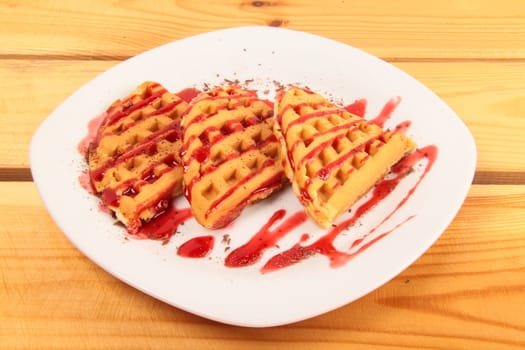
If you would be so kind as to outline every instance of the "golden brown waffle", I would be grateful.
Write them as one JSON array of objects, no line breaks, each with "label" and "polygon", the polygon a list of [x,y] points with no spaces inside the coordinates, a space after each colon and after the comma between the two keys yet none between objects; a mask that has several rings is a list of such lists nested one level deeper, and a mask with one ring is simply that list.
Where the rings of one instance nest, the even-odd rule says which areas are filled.
[{"label": "golden brown waffle", "polygon": [[416,145],[402,133],[393,131],[384,131],[379,126],[369,123],[364,119],[337,107],[321,96],[308,90],[294,87],[277,93],[275,106],[276,116],[275,131],[279,138],[283,155],[285,172],[292,184],[293,191],[305,207],[307,213],[322,227],[326,228],[340,215],[347,210],[376,183],[386,174],[388,170]]},{"label": "golden brown waffle", "polygon": [[231,86],[227,86],[214,89],[195,98],[182,118],[183,134],[183,157],[185,195],[190,203],[195,219],[205,227],[215,229],[224,227],[238,216],[246,205],[269,196],[286,181],[280,158],[278,141],[273,132],[273,107],[271,103],[258,99],[255,93]]},{"label": "golden brown waffle", "polygon": [[170,93],[160,84],[153,82],[145,82],[124,99],[115,101],[107,110],[105,119],[99,129],[96,137],[88,149],[88,159],[91,181],[96,191],[101,197],[105,205],[113,211],[118,219],[126,225],[130,233],[136,233],[142,224],[161,214],[166,208],[172,198],[182,192],[182,170],[179,152],[181,144],[180,118],[188,104],[176,95]]}]

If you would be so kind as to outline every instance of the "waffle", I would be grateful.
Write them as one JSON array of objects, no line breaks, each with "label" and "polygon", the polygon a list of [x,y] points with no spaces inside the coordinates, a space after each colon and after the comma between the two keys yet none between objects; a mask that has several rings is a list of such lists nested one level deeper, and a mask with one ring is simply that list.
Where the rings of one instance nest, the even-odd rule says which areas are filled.
[{"label": "waffle", "polygon": [[125,98],[114,102],[107,110],[105,118],[88,150],[88,161],[92,185],[107,207],[113,211],[118,220],[125,224],[130,233],[137,233],[143,222],[147,222],[164,212],[172,197],[182,193],[182,170],[179,152],[181,144],[180,118],[188,104],[177,96],[170,93],[160,84],[153,82],[144,82]]},{"label": "waffle", "polygon": [[306,212],[319,226],[326,228],[385,176],[389,169],[407,153],[415,147],[414,143],[402,133],[383,129],[377,125],[368,122],[364,119],[335,106],[320,95],[306,89],[294,87],[277,92],[275,108],[276,120],[274,128],[281,145],[285,172],[292,185],[293,191],[305,207]]},{"label": "waffle", "polygon": [[280,187],[286,180],[280,158],[280,149],[277,139],[273,133],[273,105],[269,102],[258,99],[255,93],[232,86],[225,86],[203,93],[195,98],[182,118],[183,136],[183,145],[182,156],[184,172],[184,194],[190,203],[195,219],[206,228],[216,229],[224,227],[236,218],[247,205],[268,196]]}]

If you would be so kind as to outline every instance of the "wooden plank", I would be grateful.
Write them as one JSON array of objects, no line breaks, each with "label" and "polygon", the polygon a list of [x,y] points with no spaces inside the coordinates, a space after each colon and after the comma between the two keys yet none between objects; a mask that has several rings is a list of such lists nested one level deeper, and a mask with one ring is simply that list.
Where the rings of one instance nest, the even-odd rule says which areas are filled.
[{"label": "wooden plank", "polygon": [[176,2],[165,0],[159,1],[153,6],[148,2],[109,2],[101,0],[91,1],[89,5],[81,6],[75,1],[10,1],[0,2],[0,23],[2,23],[0,56],[23,57],[74,57],[88,59],[123,59],[137,54],[147,49],[188,36],[222,28],[247,25],[264,25],[279,26],[314,33],[350,44],[384,58],[416,58],[425,59],[448,58],[475,59],[525,59],[525,8],[520,1],[502,0],[495,6],[489,1],[454,0],[435,2],[430,6],[423,6],[417,1],[382,2],[333,0],[325,1],[321,7],[316,0],[264,1],[199,1],[185,0]]},{"label": "wooden plank", "polygon": [[118,62],[112,61],[58,61],[36,60],[0,60],[0,75],[5,88],[0,97],[0,106],[2,106],[2,116],[0,120],[0,168],[15,168],[20,169],[27,168],[29,164],[29,146],[32,135],[43,120],[64,100],[82,85]]},{"label": "wooden plank", "polygon": [[[432,89],[452,107],[473,133],[478,146],[478,163],[477,170],[483,172],[482,183],[488,183],[492,177],[495,183],[523,183],[525,179],[521,175],[525,170],[525,150],[522,132],[525,128],[525,120],[522,116],[525,109],[525,62],[496,63],[488,62],[463,62],[449,63],[427,62],[395,62],[397,66],[415,77]],[[23,174],[29,166],[28,149],[31,137],[37,127],[61,102],[82,85],[100,73],[118,63],[118,61],[73,61],[51,60],[0,60],[0,74],[3,78],[4,91],[0,98],[0,104],[3,109],[3,115],[0,119],[0,168],[8,169],[3,173],[9,175]],[[8,178],[4,176],[4,180],[22,180],[28,178]],[[504,172],[512,172],[516,175],[508,176]]]},{"label": "wooden plank", "polygon": [[413,76],[431,89],[450,106],[469,128],[475,139],[478,153],[477,170],[490,173],[513,172],[523,172],[525,168],[525,143],[522,134],[525,129],[525,120],[522,115],[525,110],[525,64],[518,62],[497,63],[477,62],[446,63],[442,62],[426,63],[405,63],[397,62],[396,65]]},{"label": "wooden plank", "polygon": [[523,309],[525,262],[525,231],[524,216],[525,186],[473,186],[465,203],[456,218],[440,239],[410,267],[382,287],[353,303],[325,315],[287,326],[267,329],[248,329],[227,326],[208,321],[169,306],[125,285],[96,266],[75,249],[54,224],[39,199],[33,183],[0,183],[0,225],[4,228],[0,238],[0,312],[2,323],[0,330],[0,349],[122,349],[161,349],[170,343],[170,348],[181,349],[190,346],[202,349],[274,349],[276,345],[283,349],[293,349],[306,344],[325,349],[338,349],[345,345],[368,349],[401,348],[424,348],[430,343],[434,349],[519,349],[525,346],[525,314]]}]

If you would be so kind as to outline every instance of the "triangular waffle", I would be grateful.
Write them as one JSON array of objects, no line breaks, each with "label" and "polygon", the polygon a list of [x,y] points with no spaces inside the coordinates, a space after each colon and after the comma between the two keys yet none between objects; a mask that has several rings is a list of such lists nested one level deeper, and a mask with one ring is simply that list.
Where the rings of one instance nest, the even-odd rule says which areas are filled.
[{"label": "triangular waffle", "polygon": [[125,98],[114,102],[107,110],[105,118],[88,150],[88,160],[92,185],[105,204],[128,229],[129,233],[136,233],[142,224],[161,214],[166,208],[171,199],[182,192],[182,170],[179,152],[181,143],[180,117],[188,105],[184,100],[169,92],[160,84],[153,82],[145,82]]},{"label": "triangular waffle", "polygon": [[384,130],[379,126],[368,122],[364,119],[335,106],[320,95],[306,89],[295,87],[277,92],[275,107],[276,121],[274,128],[279,138],[283,154],[285,172],[292,184],[293,191],[305,207],[307,213],[322,227],[327,228],[339,216],[349,208],[387,173],[389,169],[409,151],[415,147],[413,141],[400,132]]},{"label": "triangular waffle", "polygon": [[224,227],[236,218],[246,205],[269,196],[286,181],[281,163],[279,144],[273,132],[273,105],[269,102],[258,99],[255,92],[243,90],[232,85],[213,89],[196,97],[191,103],[182,120],[183,136],[184,191],[197,221],[207,228],[216,229]]}]

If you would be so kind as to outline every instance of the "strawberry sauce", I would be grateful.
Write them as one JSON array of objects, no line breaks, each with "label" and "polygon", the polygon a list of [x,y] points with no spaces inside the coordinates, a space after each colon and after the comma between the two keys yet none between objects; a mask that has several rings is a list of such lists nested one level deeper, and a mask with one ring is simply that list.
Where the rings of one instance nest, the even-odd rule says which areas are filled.
[{"label": "strawberry sauce", "polygon": [[197,96],[201,93],[201,91],[197,89],[193,88],[186,88],[174,94],[176,95],[183,100],[188,103],[189,103]]},{"label": "strawberry sauce", "polygon": [[366,111],[367,104],[367,100],[365,99],[359,99],[348,105],[344,107],[345,110],[357,116],[364,118]]},{"label": "strawberry sauce", "polygon": [[86,170],[85,170],[80,173],[78,180],[82,188],[88,192],[88,193],[93,195],[97,194],[91,182],[90,176],[88,171]]},{"label": "strawberry sauce", "polygon": [[390,117],[401,101],[401,97],[397,96],[388,101],[383,108],[379,114],[373,119],[369,121],[369,122],[377,125],[381,127],[383,127],[385,123]]},{"label": "strawberry sauce", "polygon": [[175,233],[180,225],[192,218],[191,208],[178,208],[170,204],[164,211],[159,212],[155,218],[141,226],[137,234],[132,235],[129,237],[161,240],[168,241]]},{"label": "strawberry sauce", "polygon": [[177,255],[187,258],[201,258],[205,257],[210,253],[213,248],[214,244],[214,236],[208,235],[206,236],[199,236],[191,239],[183,243],[177,250]]},{"label": "strawberry sauce", "polygon": [[[326,234],[310,245],[303,246],[299,242],[289,249],[269,259],[261,269],[263,273],[271,272],[287,267],[316,254],[324,255],[329,258],[331,267],[340,267],[377,242],[414,217],[410,216],[389,230],[376,235],[364,244],[365,239],[372,234],[398,211],[411,196],[433,165],[437,157],[437,147],[432,145],[417,150],[403,159],[392,168],[392,177],[380,181],[373,190],[371,197],[357,208],[352,216],[335,226]],[[347,251],[341,251],[336,248],[333,243],[340,233],[352,225],[364,214],[386,197],[409,172],[415,164],[422,160],[426,160],[425,168],[418,180],[392,211],[364,236],[353,242]]]},{"label": "strawberry sauce", "polygon": [[288,233],[305,222],[307,218],[306,214],[302,211],[296,213],[285,220],[273,230],[271,228],[276,222],[282,220],[286,214],[285,209],[277,210],[268,221],[247,243],[234,250],[226,257],[225,264],[228,267],[241,267],[251,265],[259,261],[266,250],[275,246],[278,241]]},{"label": "strawberry sauce", "polygon": [[90,145],[96,137],[98,130],[100,126],[104,121],[107,117],[108,113],[104,112],[89,121],[88,126],[88,131],[86,136],[79,143],[77,148],[80,154],[86,158],[88,151]]}]

